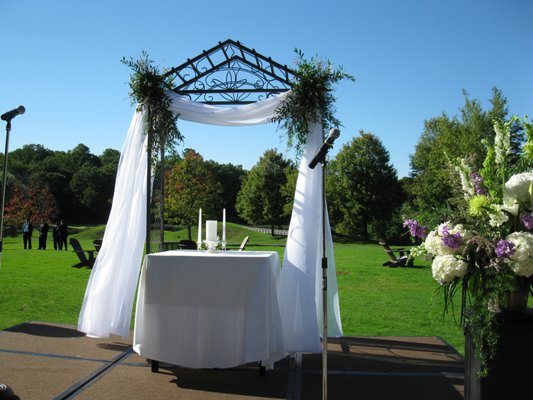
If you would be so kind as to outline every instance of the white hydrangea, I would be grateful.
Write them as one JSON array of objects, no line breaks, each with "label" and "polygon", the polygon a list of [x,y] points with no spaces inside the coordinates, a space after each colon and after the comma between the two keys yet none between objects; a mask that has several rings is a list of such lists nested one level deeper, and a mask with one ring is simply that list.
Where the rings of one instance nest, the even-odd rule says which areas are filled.
[{"label": "white hydrangea", "polygon": [[444,245],[442,241],[442,236],[439,235],[437,230],[436,230],[429,233],[425,241],[425,246],[429,254],[433,256],[448,255],[453,255],[455,252],[455,250]]},{"label": "white hydrangea", "polygon": [[464,276],[466,272],[467,268],[467,264],[464,260],[459,259],[452,255],[439,255],[434,258],[432,265],[432,274],[434,279],[438,281],[441,285],[452,282],[456,278],[460,278]]},{"label": "white hydrangea", "polygon": [[528,277],[533,275],[533,234],[526,232],[513,232],[507,236],[506,240],[512,242],[515,246],[515,253],[508,259],[505,260],[516,275]]},{"label": "white hydrangea", "polygon": [[[464,248],[464,243],[470,239],[472,235],[460,224],[454,226],[448,221],[437,226],[437,228],[429,233],[425,240],[424,245],[428,253],[433,256],[461,254]],[[445,245],[442,239],[447,226],[449,234],[453,234],[460,233],[462,240],[462,245],[456,249],[451,248]]]},{"label": "white hydrangea", "polygon": [[505,183],[503,196],[504,208],[515,216],[518,214],[518,204],[533,205],[532,188],[533,190],[533,171],[514,175]]},{"label": "white hydrangea", "polygon": [[504,212],[503,213],[504,207],[500,205],[493,205],[492,204],[491,209],[489,216],[490,220],[489,219],[489,224],[494,227],[499,227],[509,220],[509,216]]}]

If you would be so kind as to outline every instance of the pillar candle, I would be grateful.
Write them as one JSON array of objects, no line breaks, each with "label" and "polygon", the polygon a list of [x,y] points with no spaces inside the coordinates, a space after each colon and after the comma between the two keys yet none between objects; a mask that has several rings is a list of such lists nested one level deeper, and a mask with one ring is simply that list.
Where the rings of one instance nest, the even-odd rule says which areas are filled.
[{"label": "pillar candle", "polygon": [[213,241],[211,242],[217,241],[217,221],[215,220],[207,220],[206,223],[206,241]]}]

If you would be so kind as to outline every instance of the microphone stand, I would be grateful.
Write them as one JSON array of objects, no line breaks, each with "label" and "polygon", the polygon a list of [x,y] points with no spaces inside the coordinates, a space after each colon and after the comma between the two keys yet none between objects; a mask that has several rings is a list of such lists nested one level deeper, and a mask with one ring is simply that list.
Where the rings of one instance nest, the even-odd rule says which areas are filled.
[{"label": "microphone stand", "polygon": [[328,333],[328,280],[327,275],[328,263],[326,251],[326,182],[327,162],[324,154],[324,158],[321,162],[322,170],[322,294],[323,322],[322,345],[323,346],[322,353],[322,399],[327,400],[328,396],[327,385],[328,367],[327,361]]},{"label": "microphone stand", "polygon": [[326,243],[326,224],[327,218],[326,211],[326,186],[327,164],[326,158],[327,152],[332,146],[334,140],[339,136],[340,132],[336,129],[331,129],[330,135],[308,165],[310,169],[313,169],[319,161],[322,167],[322,192],[321,194],[322,200],[322,260],[321,264],[322,270],[322,306],[323,310],[322,355],[322,400],[327,400],[328,396],[327,389],[327,383],[328,367],[327,362],[328,340],[328,280],[327,273],[328,265]]},{"label": "microphone stand", "polygon": [[[8,152],[9,140],[9,136],[11,129],[11,119],[8,119],[6,127],[6,137],[3,167],[2,195],[1,205],[0,226],[0,257],[3,250],[3,236],[4,216],[5,200],[7,173]],[[1,264],[1,258],[0,261]]]},{"label": "microphone stand", "polygon": [[[3,166],[2,194],[1,206],[0,223],[0,269],[2,262],[3,238],[4,213],[5,199],[7,172],[8,150],[9,140],[9,134],[11,130],[11,119],[8,118],[6,128],[6,139]],[[0,398],[11,399],[15,399],[13,391],[10,387],[0,382]]]}]

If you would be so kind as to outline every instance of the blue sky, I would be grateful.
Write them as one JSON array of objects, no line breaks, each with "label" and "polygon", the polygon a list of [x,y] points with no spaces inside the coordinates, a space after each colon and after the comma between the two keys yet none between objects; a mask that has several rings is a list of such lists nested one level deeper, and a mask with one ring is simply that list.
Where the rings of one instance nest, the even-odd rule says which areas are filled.
[{"label": "blue sky", "polygon": [[[283,64],[294,66],[294,48],[300,48],[306,55],[327,58],[357,78],[355,83],[346,81],[337,86],[337,116],[342,122],[341,136],[335,144],[333,154],[362,130],[376,134],[388,150],[399,177],[409,175],[409,159],[423,130],[423,121],[446,112],[453,117],[464,103],[463,89],[488,108],[493,85],[499,87],[508,99],[510,113],[520,115],[533,114],[533,0],[449,0],[360,1],[272,0],[267,2],[219,0],[191,1],[152,0],[148,1],[76,1],[0,0],[2,54],[0,58],[0,113],[24,104],[27,112],[13,120],[9,151],[27,144],[41,144],[52,150],[70,150],[80,143],[87,145],[93,154],[101,154],[105,148],[121,149],[133,112],[128,93],[129,68],[120,62],[122,57],[137,58],[143,49],[160,68],[175,66],[228,38],[236,40]],[[283,135],[274,125],[250,128],[222,128],[180,122],[179,126],[186,138],[184,146],[196,149],[206,158],[251,168],[266,149],[275,148],[292,158]]]}]

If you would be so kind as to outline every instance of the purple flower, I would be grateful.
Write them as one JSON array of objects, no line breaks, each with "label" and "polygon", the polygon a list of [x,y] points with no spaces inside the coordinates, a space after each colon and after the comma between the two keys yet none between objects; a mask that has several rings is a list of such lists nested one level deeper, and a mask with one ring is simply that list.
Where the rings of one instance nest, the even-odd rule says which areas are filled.
[{"label": "purple flower", "polygon": [[453,234],[449,232],[449,228],[447,224],[442,227],[442,236],[441,240],[444,245],[452,249],[457,249],[461,246],[462,240],[460,233],[457,233]]},{"label": "purple flower", "polygon": [[427,237],[428,233],[428,228],[424,226],[418,225],[416,229],[416,236],[417,236],[422,239],[424,239]]},{"label": "purple flower", "polygon": [[533,215],[529,213],[523,213],[521,216],[521,221],[526,229],[530,231],[533,227]]},{"label": "purple flower", "polygon": [[483,183],[483,179],[480,174],[476,172],[472,172],[470,176],[471,179],[474,186],[475,193],[478,195],[487,195],[487,191],[481,187]]},{"label": "purple flower", "polygon": [[510,241],[500,239],[495,250],[497,257],[502,258],[507,258],[509,259],[515,252],[515,244]]},{"label": "purple flower", "polygon": [[427,237],[428,232],[428,228],[424,226],[419,225],[419,224],[416,220],[408,219],[404,221],[403,225],[404,227],[408,227],[410,232],[411,236],[415,238],[418,237],[424,239]]},{"label": "purple flower", "polygon": [[480,175],[480,174],[476,172],[472,172],[470,176],[474,185],[480,185],[483,183],[483,179]]},{"label": "purple flower", "polygon": [[450,248],[453,249],[457,249],[461,246],[462,240],[460,233],[457,233],[453,234],[449,233],[447,229],[446,230],[441,240],[445,246]]}]

